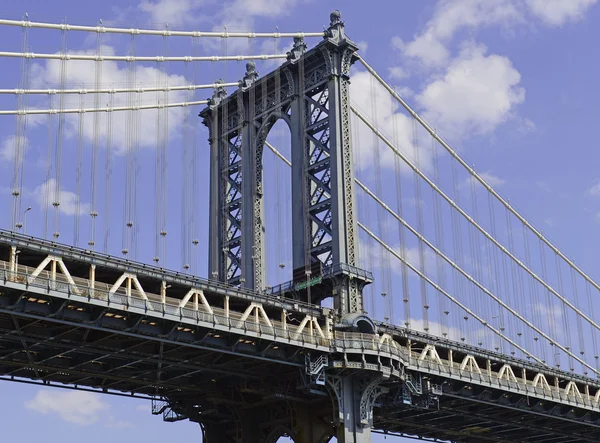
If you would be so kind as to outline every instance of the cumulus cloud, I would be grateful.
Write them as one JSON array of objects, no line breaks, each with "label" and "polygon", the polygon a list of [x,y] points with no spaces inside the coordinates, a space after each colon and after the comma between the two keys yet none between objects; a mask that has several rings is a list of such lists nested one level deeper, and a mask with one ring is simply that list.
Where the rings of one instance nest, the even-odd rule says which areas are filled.
[{"label": "cumulus cloud", "polygon": [[[491,173],[487,172],[483,172],[478,175],[485,180],[489,185],[495,188],[505,184],[505,180]],[[472,176],[469,176],[464,183],[465,186],[471,186],[471,184],[479,185],[479,181]]]},{"label": "cumulus cloud", "polygon": [[197,16],[191,12],[207,2],[204,0],[142,0],[138,6],[138,10],[149,15],[150,19],[153,23],[166,23],[176,26],[190,24],[197,21]]},{"label": "cumulus cloud", "polygon": [[396,66],[388,68],[389,74],[392,79],[398,80],[402,80],[408,77],[408,74],[404,68],[400,66]]},{"label": "cumulus cloud", "polygon": [[98,395],[90,392],[74,391],[40,390],[32,400],[26,402],[25,406],[30,409],[45,415],[56,415],[66,422],[82,426],[88,426],[98,421],[101,417],[103,412],[109,410],[109,405],[100,400]]},{"label": "cumulus cloud", "polygon": [[29,141],[27,137],[12,135],[5,137],[0,146],[0,161],[5,162],[12,162],[19,151],[22,157],[25,152],[29,146]]},{"label": "cumulus cloud", "polygon": [[412,41],[405,42],[398,37],[393,38],[392,45],[409,58],[415,59],[427,67],[439,67],[445,65],[449,60],[451,55],[446,45],[458,31],[465,28],[470,29],[497,24],[514,24],[523,20],[523,16],[519,6],[519,2],[515,0],[441,0],[436,6],[432,17],[427,23],[423,32],[416,35]]},{"label": "cumulus cloud", "polygon": [[[422,132],[420,128],[413,127],[413,119],[404,113],[394,98],[366,71],[358,71],[353,74],[350,89],[351,100],[354,106],[372,122],[377,124],[378,129],[413,163],[417,164],[423,169],[428,170],[433,162],[429,143],[415,145],[415,131]],[[372,167],[376,159],[374,152],[375,146],[380,146],[380,167],[385,168],[394,168],[396,155],[388,146],[378,140],[371,130],[357,118],[353,118],[353,146],[357,161],[355,163],[357,168],[368,168]]]},{"label": "cumulus cloud", "polygon": [[52,207],[54,202],[60,202],[59,211],[64,214],[69,216],[76,215],[84,215],[90,212],[90,204],[88,203],[81,202],[77,194],[63,189],[57,189],[57,184],[56,179],[52,178],[38,186],[32,191],[32,196],[36,203],[43,209]]},{"label": "cumulus cloud", "polygon": [[425,111],[426,118],[434,123],[448,136],[461,137],[470,133],[484,134],[492,131],[509,117],[514,107],[525,100],[525,90],[520,84],[521,76],[508,58],[493,54],[487,56],[485,46],[470,44],[463,48],[459,56],[451,62],[442,76],[430,82],[417,97],[417,102]]},{"label": "cumulus cloud", "polygon": [[590,188],[588,191],[589,194],[593,196],[600,196],[600,181],[596,181]]},{"label": "cumulus cloud", "polygon": [[[94,85],[96,70],[94,61],[71,60],[66,71],[65,86],[69,88],[85,88],[89,89],[119,87],[136,87],[179,86],[188,84],[184,76],[173,74],[169,75],[155,67],[136,65],[134,74],[130,75],[127,66],[113,61],[102,61],[101,85]],[[139,126],[138,139],[140,147],[152,147],[156,145],[157,129],[160,129],[159,138],[163,139],[167,136],[164,126],[157,127],[157,110],[137,110]],[[57,60],[49,60],[44,63],[34,65],[32,69],[32,88],[59,88],[61,84],[61,62]],[[125,113],[122,111],[112,117],[112,140],[115,147],[114,152],[122,155],[126,150],[131,121]],[[186,108],[168,108],[168,132],[171,136],[179,134],[184,123],[186,113],[191,112]],[[81,97],[74,95],[66,96],[64,100],[64,108],[96,108],[96,94],[86,94]],[[134,105],[147,105],[165,102],[165,92],[145,92],[134,95]],[[79,115],[68,113],[65,117],[66,127],[65,135],[73,137],[79,132]],[[83,135],[87,141],[94,141],[94,114],[86,114]],[[190,91],[169,91],[167,99],[169,103],[184,102],[190,99]],[[107,113],[100,113],[98,120],[99,142],[105,142],[107,135]],[[112,106],[131,106],[129,94],[114,94]],[[108,94],[99,94],[99,107],[104,108],[112,105]],[[112,46],[102,46],[100,52],[104,55],[112,55],[116,52]],[[95,55],[97,50],[73,51],[73,54]],[[58,102],[56,100],[53,108],[57,107]]]},{"label": "cumulus cloud", "polygon": [[589,8],[598,2],[595,0],[527,0],[527,4],[531,11],[531,13],[541,19],[545,24],[553,26],[561,26],[568,22],[574,22],[582,19]]}]

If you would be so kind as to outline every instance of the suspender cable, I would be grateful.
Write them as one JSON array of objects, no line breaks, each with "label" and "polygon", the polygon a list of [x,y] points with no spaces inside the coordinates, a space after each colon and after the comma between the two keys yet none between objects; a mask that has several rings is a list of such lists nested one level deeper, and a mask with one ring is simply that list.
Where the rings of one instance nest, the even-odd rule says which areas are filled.
[{"label": "suspender cable", "polygon": [[[134,223],[132,211],[133,187],[133,178],[135,165],[134,160],[135,140],[136,132],[135,128],[137,116],[134,106],[138,100],[133,92],[128,95],[128,107],[132,110],[128,112],[127,133],[127,145],[125,177],[125,193],[123,201],[124,205],[123,210],[123,216],[124,220],[123,227],[123,233],[122,254],[126,255],[130,253]],[[136,79],[136,67],[132,60],[127,65],[127,83],[129,88],[135,87]],[[135,54],[135,35],[132,35],[130,41],[130,55]]]},{"label": "suspender cable", "polygon": [[[485,327],[501,338],[517,347],[520,347],[516,343],[478,315],[449,293],[438,285],[428,277],[420,272],[417,268],[408,261],[404,261],[405,265],[417,275],[424,280],[437,291],[446,297],[459,308],[481,323]],[[395,257],[399,260],[402,260],[401,255],[399,254],[386,244],[367,228],[362,223],[358,222],[358,227],[364,231]],[[543,364],[543,362],[523,348],[519,349],[525,354],[531,355],[531,357],[539,363]]]},{"label": "suspender cable", "polygon": [[[389,261],[389,254],[384,249],[379,256],[379,265],[382,277],[380,285],[381,294],[383,299],[383,307],[384,317],[388,317],[393,323],[394,319],[391,315],[390,306],[392,297],[389,263],[386,263],[386,257]],[[377,196],[382,196],[381,155],[381,149],[379,139],[375,133],[372,133],[373,159],[375,171],[375,185]],[[378,97],[375,88],[375,83],[371,77],[370,86],[370,103],[371,107],[372,121],[378,122],[376,98]],[[378,206],[375,213],[376,214],[377,228],[384,241],[387,241],[387,230],[385,226],[384,214],[380,206]]]},{"label": "suspender cable", "polygon": [[[198,249],[199,241],[197,236],[199,233],[199,225],[198,220],[199,216],[198,211],[198,183],[196,178],[198,174],[198,163],[197,161],[198,155],[196,147],[198,146],[198,131],[194,126],[193,137],[193,143],[191,151],[191,215],[192,219],[191,226],[192,248],[192,261],[191,268],[193,274],[199,275],[198,260],[199,253]],[[199,46],[198,38],[194,37],[192,44],[192,52],[194,56],[197,53]],[[193,82],[196,83],[197,79],[197,67],[198,63],[194,63],[192,68],[193,74]],[[213,131],[214,136],[218,136],[217,132]],[[213,278],[210,274],[207,278]]]},{"label": "suspender cable", "polygon": [[[366,168],[366,161],[362,157],[362,150],[363,148],[359,131],[360,126],[357,124],[351,124],[352,138],[352,145],[354,153],[355,164],[358,166],[354,173],[358,176],[362,172],[362,168]],[[359,252],[360,266],[365,269],[373,269],[373,259],[372,261],[373,249],[371,244],[372,240],[368,235],[363,241],[359,236]],[[372,318],[377,318],[376,303],[374,285],[372,284],[367,286],[363,290],[363,298],[368,301],[369,313]],[[358,213],[359,219],[364,220],[370,226],[370,211],[361,192],[356,194]],[[385,305],[381,311],[383,314],[383,320],[389,321],[389,317],[385,313]],[[357,119],[352,114],[351,119]]]},{"label": "suspender cable", "polygon": [[[155,186],[154,193],[155,219],[155,248],[153,261],[158,264],[161,258],[161,231],[162,225],[161,218],[162,196],[162,174],[161,155],[162,157],[161,124],[162,110],[159,106],[155,112],[155,178],[154,182]],[[160,61],[157,60],[155,73],[156,75],[156,90],[161,84],[163,72]],[[161,99],[158,93],[156,95],[156,101],[161,105]],[[163,44],[163,53],[164,51],[164,42]]]},{"label": "suspender cable", "polygon": [[[432,191],[434,206],[435,244],[440,250],[444,250],[444,225],[442,222],[442,207],[439,195]],[[444,312],[449,312],[449,304],[447,298],[438,296],[438,314],[440,322],[440,333],[446,338],[449,332],[448,317]],[[433,160],[434,179],[436,183],[440,183],[439,162],[436,140],[431,139],[432,144],[431,153]],[[446,278],[445,267],[443,261],[439,255],[436,255],[436,263],[437,281],[441,287],[446,287]],[[396,137],[393,139],[396,146],[398,145]],[[401,160],[395,155],[396,163]],[[402,213],[398,212],[399,216],[402,217]]]},{"label": "suspender cable", "polygon": [[[111,215],[111,192],[112,170],[113,119],[113,112],[107,112],[106,121],[107,128],[105,150],[105,198],[104,221],[104,242],[103,249],[104,253],[108,253],[112,220]],[[109,103],[107,107],[112,108],[114,99],[114,94],[109,94]]]},{"label": "suspender cable", "polygon": [[[138,198],[137,199],[138,183],[138,178],[140,169],[139,162],[140,119],[140,114],[139,107],[136,107],[133,112],[134,116],[134,124],[133,128],[134,132],[132,158],[132,177],[130,207],[131,219],[133,223],[131,241],[131,246],[133,259],[137,259],[138,255],[138,239],[140,227],[137,216]],[[133,61],[134,83],[137,83],[137,65]],[[140,101],[139,93],[134,96],[137,106]]]},{"label": "suspender cable", "polygon": [[[465,162],[398,94],[396,94],[393,90],[376,72],[373,68],[369,65],[358,55],[359,60],[363,65],[384,87],[440,144],[459,164],[468,171],[471,176],[480,183],[514,216],[523,224],[550,249],[571,267],[583,278],[593,286],[596,290],[600,291],[600,285],[597,283],[564,254],[538,230],[521,215],[509,202],[499,195],[497,191],[490,186],[487,181]],[[579,309],[574,309],[578,314],[598,328],[598,325],[586,316]],[[573,309],[567,301],[561,300]],[[557,294],[553,292],[554,295],[561,297]],[[517,265],[521,266],[519,261]]]},{"label": "suspender cable", "polygon": [[[91,198],[90,211],[90,227],[88,244],[91,250],[95,250],[96,234],[96,222],[98,215],[98,199],[97,180],[98,172],[97,167],[100,137],[100,114],[95,112],[93,126],[93,140],[91,162],[91,187],[90,194]],[[102,50],[102,33],[97,33],[97,55],[99,56],[94,65],[95,69],[95,83],[94,88],[98,89],[102,87],[103,63],[100,57]],[[98,110],[101,106],[101,94],[94,94],[94,107]]]},{"label": "suspender cable", "polygon": [[[453,249],[455,252],[455,259],[461,269],[464,268],[464,259],[462,233],[457,211],[452,211],[451,223],[453,231]],[[466,336],[464,329],[465,325],[461,318],[461,313],[455,309],[451,314],[450,318],[455,317],[454,323],[460,332],[461,338],[464,342]],[[457,173],[455,165],[452,163],[452,176],[453,192],[458,204],[459,206],[460,196],[458,186]],[[456,296],[464,297],[466,291],[464,279],[459,277],[454,279],[455,285],[455,294],[461,294]]]},{"label": "suspender cable", "polygon": [[[47,120],[47,145],[46,168],[46,179],[43,186],[43,188],[39,190],[44,193],[44,238],[48,240],[49,218],[49,209],[51,205],[51,190],[53,183],[51,179],[52,177],[52,163],[54,116],[50,113]],[[53,109],[53,102],[54,96],[49,96],[49,108]]]},{"label": "suspender cable", "polygon": [[[544,332],[537,327],[498,297],[493,294],[464,271],[462,266],[455,264],[454,269],[462,274],[468,280],[472,283],[478,286],[480,290],[497,302],[505,309],[529,327],[533,329],[553,346],[557,347],[568,355],[572,356],[576,360],[595,372],[596,370],[587,363],[575,355]],[[384,137],[356,108],[351,107],[352,111],[363,120],[372,131],[377,131],[383,141],[391,147],[395,154],[399,156],[416,172],[422,174],[418,168],[408,160],[404,154],[403,154]],[[414,234],[420,236],[421,241],[426,241],[416,230]],[[427,177],[423,175],[423,179],[429,183],[431,182]],[[445,194],[440,190],[440,195],[445,196]],[[514,346],[514,341],[508,342]],[[436,185],[432,183],[430,184],[434,186],[438,189]],[[455,209],[460,210],[457,206]]]},{"label": "suspender cable", "polygon": [[[27,114],[22,113],[16,116],[16,135],[13,141],[14,148],[13,161],[13,172],[11,186],[11,193],[13,197],[13,203],[11,223],[11,229],[17,228],[18,230],[22,227],[25,234],[25,219],[21,223],[23,183],[24,169],[24,158],[28,143],[27,132]],[[29,84],[30,60],[21,59],[20,84],[21,88],[27,88]],[[27,109],[28,101],[27,97],[17,97],[17,106],[18,110],[23,112]],[[28,46],[28,30],[25,26],[22,31],[22,47],[25,52]]]},{"label": "suspender cable", "polygon": [[[61,113],[58,117],[58,125],[56,146],[55,150],[54,167],[55,176],[54,179],[54,192],[52,204],[54,209],[54,228],[53,237],[56,241],[60,235],[60,207],[61,201],[62,157],[62,151],[64,140],[65,115]],[[60,88],[64,90],[67,77],[67,66],[66,59],[61,58],[60,65]],[[61,54],[66,54],[67,34],[65,30],[61,30]],[[59,108],[62,112],[64,108],[64,101],[65,95],[59,96]],[[79,217],[79,214],[74,215]]]},{"label": "suspender cable", "polygon": [[[183,124],[183,153],[181,166],[183,177],[183,188],[181,194],[181,258],[182,260],[181,265],[184,272],[189,272],[191,260],[190,259],[192,219],[190,213],[192,209],[190,198],[191,173],[190,142],[191,137],[190,130],[190,113],[186,112]],[[185,63],[184,78],[191,79],[190,67],[189,63]],[[189,91],[188,95],[193,95],[193,91]],[[191,98],[188,96],[185,98]]]},{"label": "suspender cable", "polygon": [[496,238],[491,235],[483,228],[471,217],[455,202],[449,197],[386,138],[357,108],[351,105],[351,110],[372,130],[377,132],[380,139],[398,155],[402,158],[405,163],[415,172],[430,186],[457,212],[476,228],[483,235],[505,254],[505,256],[514,262],[518,266],[527,272],[551,294],[557,297],[564,302],[579,315],[600,331],[600,326],[587,315],[580,310],[547,283],[545,278],[541,278],[531,270],[508,249],[501,244]]},{"label": "suspender cable", "polygon": [[[168,205],[167,201],[168,189],[168,155],[169,133],[169,108],[163,107],[161,111],[162,134],[160,147],[161,155],[162,180],[161,197],[161,249],[160,253],[163,258],[163,263],[167,264],[167,250],[166,246],[167,230],[167,223]],[[169,85],[169,78],[168,61],[161,63],[161,75],[164,88],[163,95],[163,104],[169,105],[169,92],[167,88]],[[168,58],[168,31],[163,36],[163,56],[166,61]],[[165,25],[167,29],[169,25]]]},{"label": "suspender cable", "polygon": [[[83,163],[83,153],[84,139],[83,134],[85,122],[85,112],[80,112],[78,116],[78,128],[77,151],[76,180],[76,211],[74,219],[74,245],[79,247],[80,231],[80,224],[81,204],[82,197],[81,188],[81,183]],[[80,95],[80,108],[84,109],[84,95]]]},{"label": "suspender cable", "polygon": [[[282,166],[279,160],[275,158],[275,180],[276,200],[277,222],[277,232],[276,236],[277,242],[275,245],[278,255],[278,264],[279,272],[277,275],[277,282],[284,281],[285,259],[287,254],[286,241],[289,235],[288,231],[284,229],[284,221],[287,217],[286,207],[284,207],[282,195],[284,188],[284,184],[282,178]],[[277,109],[281,108],[282,99],[281,82],[281,71],[278,67],[274,73],[275,99]],[[279,146],[283,146],[282,133],[280,125],[276,125],[275,132],[275,137]],[[273,43],[275,53],[279,53],[279,40],[274,38]]]},{"label": "suspender cable", "polygon": [[[222,148],[222,172],[221,170],[223,187],[223,202],[227,202],[228,184],[228,159],[230,151],[230,144],[229,135],[227,131],[229,118],[228,113],[228,106],[221,106],[221,136],[223,145]],[[229,238],[229,210],[228,205],[224,204],[222,210],[222,237],[226,242]],[[226,285],[229,279],[229,274],[231,266],[229,256],[229,250],[226,245],[222,250],[223,272],[223,279]],[[221,54],[227,54],[227,39],[223,39],[221,43]],[[250,108],[254,109],[254,102],[252,92],[252,88],[250,98]],[[221,78],[226,78],[227,70],[226,63],[224,67],[224,76]],[[245,180],[249,180],[251,177],[244,177]],[[251,117],[248,121],[253,121]],[[249,162],[249,159],[244,160]],[[227,32],[225,27],[225,33]]]},{"label": "suspender cable", "polygon": [[[400,254],[402,259],[400,264],[402,291],[402,308],[404,315],[404,326],[408,328],[410,324],[411,315],[410,296],[410,289],[408,272],[408,268],[405,263],[406,262],[407,246],[405,233],[405,229],[402,225],[398,225],[398,229],[400,249]],[[404,212],[403,207],[403,186],[402,182],[403,178],[401,160],[398,156],[394,156],[394,170],[396,202],[396,209],[398,214],[402,217]],[[392,128],[394,144],[399,145],[399,135],[398,120],[395,115],[396,109],[392,102]],[[390,310],[393,315],[393,303]]]},{"label": "suspender cable", "polygon": [[[417,210],[417,224],[419,232],[424,233],[423,212],[423,203],[421,189],[421,179],[417,174],[413,174],[415,193],[415,199]],[[421,304],[423,319],[423,325],[425,333],[429,331],[429,311],[428,288],[425,281],[420,280]],[[415,155],[415,163],[418,168],[420,168],[420,150],[424,149],[420,144],[418,129],[415,120],[412,121],[413,139],[413,147]],[[424,274],[425,270],[425,255],[423,243],[424,242],[418,241],[419,264],[419,268]]]}]

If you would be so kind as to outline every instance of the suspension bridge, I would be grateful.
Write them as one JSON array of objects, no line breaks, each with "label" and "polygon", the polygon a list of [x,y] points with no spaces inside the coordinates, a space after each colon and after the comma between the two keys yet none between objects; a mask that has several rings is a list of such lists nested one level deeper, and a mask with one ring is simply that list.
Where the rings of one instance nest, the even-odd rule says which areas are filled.
[{"label": "suspension bridge", "polygon": [[[189,420],[201,424],[202,442],[273,443],[286,436],[298,443],[366,443],[374,433],[433,441],[574,443],[600,441],[599,325],[595,313],[600,286],[525,218],[369,65],[347,33],[339,11],[333,11],[325,31],[309,33],[212,32],[142,29],[0,20],[0,31],[22,46],[0,53],[13,88],[0,89],[0,129],[12,128],[2,147],[1,160],[12,165],[3,205],[0,236],[0,376],[6,380],[148,398],[155,414],[170,422]],[[85,49],[69,49],[80,35],[87,36]]]}]

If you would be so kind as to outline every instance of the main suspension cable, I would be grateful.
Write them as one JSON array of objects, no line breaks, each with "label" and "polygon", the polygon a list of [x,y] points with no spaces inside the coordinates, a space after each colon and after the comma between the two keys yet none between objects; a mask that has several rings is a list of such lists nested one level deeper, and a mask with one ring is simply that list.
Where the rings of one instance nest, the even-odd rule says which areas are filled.
[{"label": "main suspension cable", "polygon": [[[523,224],[548,247],[578,273],[582,277],[596,289],[600,292],[600,285],[597,283],[572,261],[567,257],[551,242],[538,230],[528,221],[507,201],[480,175],[459,156],[436,132],[432,127],[409,106],[405,100],[401,98],[361,56],[357,55],[358,59],[361,63],[402,106],[416,119],[455,160],[464,168],[513,215]],[[598,327],[592,320],[585,316],[586,321],[589,321]],[[578,315],[583,315],[579,311]]]},{"label": "main suspension cable", "polygon": [[27,20],[16,20],[0,19],[0,25],[9,26],[20,26],[25,29],[30,28],[40,28],[47,29],[116,34],[145,35],[182,37],[191,37],[198,38],[202,37],[211,38],[287,38],[300,37],[304,38],[313,37],[322,37],[325,35],[324,31],[316,32],[309,32],[283,33],[279,32],[271,33],[241,32],[228,32],[226,29],[224,32],[206,31],[181,31],[149,29],[123,28],[114,27],[73,25],[64,23],[58,24],[39,22],[34,22]]},{"label": "main suspension cable", "polygon": [[549,285],[546,281],[538,276],[535,272],[530,269],[508,249],[501,244],[459,206],[430,179],[412,162],[379,131],[372,122],[358,110],[355,106],[351,105],[351,110],[358,117],[373,131],[375,131],[382,141],[392,149],[396,155],[400,156],[404,162],[430,186],[454,209],[459,213],[497,247],[501,250],[520,267],[528,273],[547,290],[569,306],[574,311],[597,329],[600,330],[600,326]]}]

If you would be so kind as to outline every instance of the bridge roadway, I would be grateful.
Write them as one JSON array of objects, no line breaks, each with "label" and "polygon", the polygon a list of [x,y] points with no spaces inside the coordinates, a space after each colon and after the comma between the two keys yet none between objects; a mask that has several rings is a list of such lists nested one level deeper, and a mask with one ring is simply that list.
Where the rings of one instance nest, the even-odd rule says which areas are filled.
[{"label": "bridge roadway", "polygon": [[337,432],[335,424],[345,419],[337,412],[340,378],[349,376],[365,386],[355,420],[380,432],[466,442],[502,441],[519,442],[600,442],[600,383],[594,380],[426,334],[378,323],[376,334],[360,333],[343,323],[331,309],[227,286],[190,276],[0,230],[0,374],[3,379],[153,398],[153,412],[172,422],[186,418],[204,424],[208,442],[275,442],[280,435],[290,434],[299,442],[326,441]]}]

